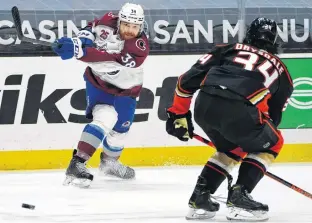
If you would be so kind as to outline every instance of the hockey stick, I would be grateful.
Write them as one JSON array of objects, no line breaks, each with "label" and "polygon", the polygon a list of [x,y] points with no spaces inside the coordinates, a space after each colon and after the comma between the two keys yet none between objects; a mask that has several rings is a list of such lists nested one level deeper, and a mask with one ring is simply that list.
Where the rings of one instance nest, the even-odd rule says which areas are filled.
[{"label": "hockey stick", "polygon": [[[283,179],[267,171],[265,174],[265,175],[278,182],[301,194],[311,199],[312,199],[312,194],[306,191]],[[212,142],[194,133],[193,139],[194,138],[214,148],[216,148],[215,147]]]},{"label": "hockey stick", "polygon": [[38,44],[46,46],[50,46],[50,47],[54,45],[56,43],[52,43],[45,41],[34,39],[24,36],[22,30],[22,25],[18,8],[15,5],[13,8],[12,6],[11,12],[13,19],[13,20],[16,30],[18,38],[22,41],[31,43],[36,44]]}]

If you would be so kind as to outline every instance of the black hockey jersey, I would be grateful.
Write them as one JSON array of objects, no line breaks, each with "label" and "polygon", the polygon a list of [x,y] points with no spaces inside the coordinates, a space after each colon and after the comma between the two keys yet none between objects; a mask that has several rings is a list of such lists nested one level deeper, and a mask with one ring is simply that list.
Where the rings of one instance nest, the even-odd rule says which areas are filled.
[{"label": "black hockey jersey", "polygon": [[217,47],[203,56],[185,73],[179,77],[175,93],[174,103],[170,110],[178,114],[182,114],[188,111],[190,106],[192,96],[200,87],[205,91],[206,86],[214,86],[231,92],[240,96],[242,100],[246,100],[258,107],[260,111],[269,116],[277,126],[280,123],[282,110],[293,92],[293,86],[292,79],[286,67],[278,57],[267,52],[249,45],[237,43],[234,44]]}]

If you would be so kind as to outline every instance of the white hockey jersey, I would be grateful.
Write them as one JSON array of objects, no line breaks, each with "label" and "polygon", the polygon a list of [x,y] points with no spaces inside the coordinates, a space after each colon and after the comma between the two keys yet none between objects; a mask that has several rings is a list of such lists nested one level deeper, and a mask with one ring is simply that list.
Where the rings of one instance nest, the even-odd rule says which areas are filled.
[{"label": "white hockey jersey", "polygon": [[149,53],[149,49],[148,40],[144,32],[139,37],[124,41],[119,39],[117,33],[118,32],[117,25],[118,17],[114,15],[111,12],[104,15],[101,19],[92,21],[88,25],[95,37],[95,41],[96,47],[87,47],[85,56],[81,57],[80,60],[88,64],[85,74],[88,80],[97,87],[109,93],[117,95],[137,97],[142,89],[143,79],[143,67],[141,66]]}]

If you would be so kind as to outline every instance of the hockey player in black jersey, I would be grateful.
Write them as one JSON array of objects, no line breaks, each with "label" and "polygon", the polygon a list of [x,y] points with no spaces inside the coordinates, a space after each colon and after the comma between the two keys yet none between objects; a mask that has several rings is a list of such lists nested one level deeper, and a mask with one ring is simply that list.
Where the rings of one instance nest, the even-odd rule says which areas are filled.
[{"label": "hockey player in black jersey", "polygon": [[293,86],[291,77],[283,63],[276,55],[278,47],[276,43],[277,31],[277,25],[275,21],[265,18],[258,18],[253,21],[248,29],[243,43],[238,43],[217,47],[202,57],[185,73],[179,77],[172,106],[167,110],[168,118],[166,125],[167,133],[185,142],[193,136],[192,114],[189,110],[193,94],[200,89],[194,105],[194,119],[214,144],[217,151],[207,162],[198,178],[195,188],[190,198],[189,203],[190,210],[186,219],[199,219],[212,218],[219,209],[219,204],[211,200],[211,196],[226,178],[230,178],[230,172],[237,163],[241,162],[238,178],[235,184],[229,187],[227,202],[228,213],[226,217],[230,220],[255,221],[268,219],[268,206],[254,200],[250,194],[262,178],[267,170],[269,164],[273,162],[282,149],[283,143],[283,137],[277,128],[281,121],[282,111],[293,91]]}]

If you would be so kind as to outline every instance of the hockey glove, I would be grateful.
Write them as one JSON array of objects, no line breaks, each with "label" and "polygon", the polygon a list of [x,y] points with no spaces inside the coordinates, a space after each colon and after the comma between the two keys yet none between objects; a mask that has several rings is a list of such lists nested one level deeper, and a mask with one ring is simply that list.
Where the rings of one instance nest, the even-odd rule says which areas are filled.
[{"label": "hockey glove", "polygon": [[167,110],[168,120],[167,118],[166,125],[166,129],[167,133],[178,138],[179,140],[183,141],[187,141],[191,138],[193,138],[193,133],[194,129],[192,121],[192,116],[191,111],[189,111],[185,114],[180,115],[174,114],[174,113]]},{"label": "hockey glove", "polygon": [[74,57],[78,59],[85,55],[85,50],[86,49],[82,48],[82,43],[80,39],[78,38],[71,38],[63,37],[59,39],[52,45],[52,47],[53,51],[59,55],[62,59],[63,60],[72,59],[70,58]]},{"label": "hockey glove", "polygon": [[94,42],[95,38],[94,34],[90,31],[92,30],[87,29],[83,29],[78,32],[77,37],[81,40],[83,49],[85,47],[93,47],[95,46]]}]

